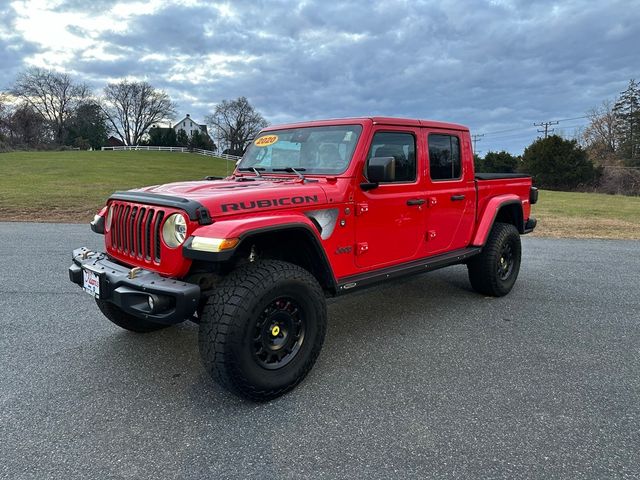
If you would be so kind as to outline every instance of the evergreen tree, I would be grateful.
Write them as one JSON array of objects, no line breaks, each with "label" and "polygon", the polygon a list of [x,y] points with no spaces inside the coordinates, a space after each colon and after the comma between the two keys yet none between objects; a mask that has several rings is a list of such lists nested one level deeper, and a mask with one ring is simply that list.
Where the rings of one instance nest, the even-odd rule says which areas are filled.
[{"label": "evergreen tree", "polygon": [[162,143],[163,146],[174,147],[177,145],[177,136],[175,130],[172,128],[169,128],[165,129],[163,134]]},{"label": "evergreen tree", "polygon": [[152,127],[149,131],[148,145],[153,146],[165,146],[164,142],[163,133],[163,129],[156,127]]},{"label": "evergreen tree", "polygon": [[191,136],[189,140],[189,147],[191,148],[202,149],[203,147],[202,143],[203,143],[202,135],[199,130],[194,130],[191,135]]},{"label": "evergreen tree", "polygon": [[508,152],[504,151],[496,152],[489,151],[485,156],[482,163],[482,170],[477,171],[492,173],[515,173],[519,164],[519,159]]},{"label": "evergreen tree", "polygon": [[476,153],[474,153],[473,156],[474,164],[474,168],[475,172],[487,172],[484,168],[484,162],[482,158]]},{"label": "evergreen tree", "polygon": [[196,130],[192,134],[189,146],[192,148],[211,150],[213,149],[213,142],[206,133]]},{"label": "evergreen tree", "polygon": [[588,158],[586,152],[578,145],[576,140],[566,140],[557,135],[551,135],[546,138],[540,138],[526,148],[522,158],[524,171],[534,175],[536,185],[543,188],[556,189],[572,189],[582,185],[591,185],[598,179],[598,172]]},{"label": "evergreen tree", "polygon": [[618,138],[619,152],[627,166],[640,166],[640,85],[632,78],[626,90],[621,93],[613,108],[613,112],[616,119],[616,134]]},{"label": "evergreen tree", "polygon": [[176,141],[177,146],[182,147],[188,147],[189,145],[189,138],[185,130],[181,129],[177,132]]}]

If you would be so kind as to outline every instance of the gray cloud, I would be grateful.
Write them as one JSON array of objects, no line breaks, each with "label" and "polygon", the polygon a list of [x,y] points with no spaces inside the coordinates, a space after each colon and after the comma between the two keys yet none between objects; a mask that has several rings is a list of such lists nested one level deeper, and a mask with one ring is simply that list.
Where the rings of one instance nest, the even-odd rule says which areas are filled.
[{"label": "gray cloud", "polygon": [[3,19],[4,25],[0,27],[0,90],[5,90],[10,88],[18,73],[24,66],[24,59],[40,51],[40,49],[33,43],[15,34],[15,12],[10,5],[0,5],[0,18]]},{"label": "gray cloud", "polygon": [[[580,116],[603,100],[615,96],[631,77],[640,77],[640,64],[636,46],[640,44],[640,0],[595,2],[580,0],[526,2],[521,0],[486,2],[467,0],[365,2],[275,2],[239,0],[230,3],[234,16],[226,17],[209,2],[193,6],[169,5],[154,13],[135,17],[124,32],[104,32],[97,37],[118,60],[75,60],[67,66],[93,85],[102,86],[110,79],[128,76],[143,78],[171,93],[182,109],[201,119],[221,100],[245,95],[274,123],[316,118],[379,114],[448,120],[467,124],[478,132],[490,132],[530,125],[536,121]],[[532,140],[536,130],[532,128],[501,135],[487,135],[478,146],[483,150],[505,148],[518,151]],[[252,61],[230,60],[224,64],[225,73],[206,63],[208,55],[235,56]],[[70,12],[80,7],[73,0],[58,7]],[[149,54],[161,54],[158,60],[141,61]],[[189,72],[184,79],[175,74],[181,71]]]}]

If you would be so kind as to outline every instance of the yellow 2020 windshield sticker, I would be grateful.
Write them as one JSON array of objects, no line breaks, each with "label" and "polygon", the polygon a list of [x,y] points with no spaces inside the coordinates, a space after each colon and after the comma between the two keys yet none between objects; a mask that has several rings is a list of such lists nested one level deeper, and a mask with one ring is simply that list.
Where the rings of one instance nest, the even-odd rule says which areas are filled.
[{"label": "yellow 2020 windshield sticker", "polygon": [[255,145],[258,147],[266,147],[275,144],[278,140],[278,136],[276,135],[264,135],[255,140]]}]

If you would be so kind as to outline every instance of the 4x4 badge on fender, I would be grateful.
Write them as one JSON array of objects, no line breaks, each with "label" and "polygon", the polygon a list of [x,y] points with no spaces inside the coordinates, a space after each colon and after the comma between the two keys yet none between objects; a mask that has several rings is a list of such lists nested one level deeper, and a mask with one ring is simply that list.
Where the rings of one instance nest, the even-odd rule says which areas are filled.
[{"label": "4x4 badge on fender", "polygon": [[352,251],[352,246],[347,246],[343,247],[338,247],[335,252],[335,254],[342,254],[351,253]]}]

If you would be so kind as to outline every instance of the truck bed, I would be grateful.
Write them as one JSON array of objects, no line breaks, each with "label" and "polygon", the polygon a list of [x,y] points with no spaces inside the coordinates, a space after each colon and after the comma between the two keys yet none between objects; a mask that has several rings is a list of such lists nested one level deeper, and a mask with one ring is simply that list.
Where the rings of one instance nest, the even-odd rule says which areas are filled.
[{"label": "truck bed", "polygon": [[477,190],[477,218],[482,218],[489,201],[493,198],[504,195],[514,195],[518,197],[523,204],[523,214],[525,223],[529,219],[530,215],[530,190],[532,186],[532,182],[531,175],[523,174],[495,173],[477,173],[475,182]]}]

